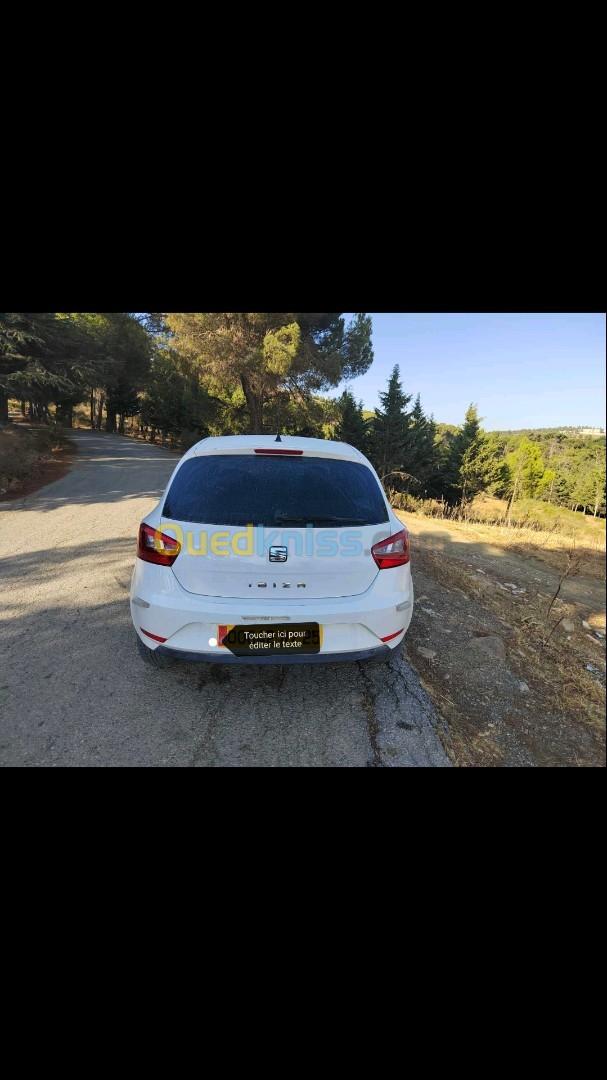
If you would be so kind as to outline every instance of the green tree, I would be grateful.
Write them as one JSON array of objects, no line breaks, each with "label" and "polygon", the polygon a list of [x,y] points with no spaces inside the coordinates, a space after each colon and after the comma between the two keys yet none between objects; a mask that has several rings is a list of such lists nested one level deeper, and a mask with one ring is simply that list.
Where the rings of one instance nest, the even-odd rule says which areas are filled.
[{"label": "green tree", "polygon": [[427,482],[428,494],[433,497],[444,498],[450,496],[450,489],[448,480],[449,470],[454,444],[459,430],[457,426],[440,423],[434,423],[434,440],[433,453],[434,469],[433,474]]},{"label": "green tree", "polygon": [[508,479],[506,487],[509,498],[507,517],[507,525],[511,524],[513,507],[517,498],[523,495],[533,496],[536,492],[544,472],[544,463],[540,445],[528,438],[524,437],[518,441],[518,445],[506,455],[505,463],[508,469]]},{"label": "green tree", "polygon": [[30,415],[37,420],[46,420],[49,415],[49,405],[56,402],[67,410],[68,403],[81,400],[87,368],[86,350],[87,346],[86,336],[75,320],[63,313],[4,313],[0,318],[0,393],[2,397],[1,413],[7,419],[6,403],[9,395],[30,402]]},{"label": "green tree", "polygon": [[363,402],[357,403],[353,395],[349,390],[345,390],[338,400],[339,418],[335,432],[335,438],[356,448],[366,455],[369,430],[363,414]]},{"label": "green tree", "polygon": [[549,503],[553,502],[557,478],[557,471],[553,468],[545,468],[541,478],[540,478],[536,487],[536,496],[540,499]]},{"label": "green tree", "polygon": [[0,424],[8,422],[8,401],[12,388],[11,379],[24,370],[31,355],[35,342],[35,334],[27,315],[23,313],[0,313]]},{"label": "green tree", "polygon": [[145,390],[140,403],[141,423],[151,431],[151,439],[155,442],[156,432],[160,432],[164,441],[170,434],[192,444],[209,433],[208,425],[214,414],[213,405],[201,385],[196,372],[167,349],[157,350],[152,360]]},{"label": "green tree", "polygon": [[407,443],[405,453],[406,469],[418,482],[425,490],[426,485],[431,482],[436,471],[437,462],[435,445],[436,427],[433,420],[427,418],[422,407],[419,393],[408,421]]},{"label": "green tree", "polygon": [[451,444],[449,458],[445,465],[445,480],[446,494],[459,501],[465,502],[471,490],[475,485],[474,479],[476,472],[475,460],[479,451],[481,436],[481,428],[476,405],[471,404],[466,413],[464,423],[457,433]]},{"label": "green tree", "polygon": [[606,473],[604,452],[596,451],[593,457],[587,457],[579,467],[571,494],[571,499],[575,509],[580,505],[586,510],[593,510],[593,516],[596,517],[601,506],[605,505],[605,495]]},{"label": "green tree", "polygon": [[[100,426],[104,406],[107,413],[106,430],[116,430],[116,415],[121,415],[121,427],[125,416],[138,409],[137,392],[142,386],[148,369],[151,352],[151,337],[133,314],[127,313],[10,313],[0,316],[0,410],[6,415],[6,398],[11,395],[30,402],[30,416],[40,420],[48,420],[50,404],[57,405],[57,418],[71,425],[73,406],[90,394],[92,425]],[[95,415],[92,402],[97,388],[99,391]]]},{"label": "green tree", "polygon": [[371,319],[361,312],[347,326],[341,313],[167,313],[165,317],[174,348],[183,356],[200,363],[203,377],[211,394],[221,396],[240,390],[244,396],[250,432],[263,432],[269,406],[285,392],[304,401],[317,392],[364,373],[372,363]]},{"label": "green tree", "polygon": [[412,396],[404,392],[400,379],[400,369],[396,364],[389,379],[387,390],[379,394],[381,406],[375,410],[370,433],[370,453],[371,459],[382,481],[389,477],[395,477],[400,473],[400,479],[412,479],[405,465],[409,443],[410,414],[406,410]]},{"label": "green tree", "polygon": [[465,452],[461,463],[459,477],[462,494],[462,502],[469,501],[482,492],[501,493],[507,485],[509,475],[499,437],[492,433],[487,434],[481,431]]},{"label": "green tree", "polygon": [[600,508],[605,507],[606,501],[606,460],[604,450],[596,450],[595,463],[592,471],[593,487],[593,516],[596,518]]},{"label": "green tree", "polygon": [[101,345],[106,365],[106,379],[104,388],[106,395],[106,431],[113,432],[117,430],[117,416],[120,416],[120,429],[123,430],[125,416],[134,414],[138,410],[137,395],[144,385],[149,371],[153,349],[150,337],[135,315],[130,313],[104,313],[105,324],[102,330]]},{"label": "green tree", "polygon": [[[605,439],[581,435],[576,428],[564,428],[496,433],[496,437],[504,440],[507,458],[518,451],[523,440],[533,443],[537,448],[546,466],[540,474],[536,469],[532,484],[525,483],[525,493],[557,505],[575,508],[582,505],[593,511],[599,489],[598,506],[602,505],[600,491],[601,464],[605,461]],[[598,468],[597,484],[593,486],[591,475],[593,468]],[[503,493],[509,496],[511,492],[511,485],[506,484]]]}]

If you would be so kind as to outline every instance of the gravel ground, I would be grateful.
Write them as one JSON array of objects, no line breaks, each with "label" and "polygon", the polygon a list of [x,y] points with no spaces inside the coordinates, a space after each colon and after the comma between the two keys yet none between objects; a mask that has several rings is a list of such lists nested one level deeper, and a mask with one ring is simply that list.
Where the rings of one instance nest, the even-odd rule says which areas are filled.
[{"label": "gravel ground", "polygon": [[399,654],[387,665],[222,668],[205,665],[178,665],[164,672],[146,668],[138,657],[127,601],[138,523],[158,499],[178,458],[172,453],[118,436],[74,431],[78,453],[70,474],[35,493],[0,508],[0,764],[7,766],[290,766],[387,767],[450,766],[438,734],[440,722],[415,672]]}]

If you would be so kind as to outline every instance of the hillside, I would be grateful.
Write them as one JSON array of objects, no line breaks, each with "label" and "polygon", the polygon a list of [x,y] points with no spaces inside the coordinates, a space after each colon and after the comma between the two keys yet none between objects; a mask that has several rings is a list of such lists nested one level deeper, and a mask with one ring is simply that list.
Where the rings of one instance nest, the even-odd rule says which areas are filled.
[{"label": "hillside", "polygon": [[562,435],[573,438],[580,438],[584,439],[588,438],[594,440],[598,438],[605,439],[605,428],[597,427],[590,426],[582,427],[568,426],[564,425],[559,427],[545,428],[503,429],[497,430],[493,430],[491,434],[510,436],[517,435],[531,437],[537,436],[539,438]]}]

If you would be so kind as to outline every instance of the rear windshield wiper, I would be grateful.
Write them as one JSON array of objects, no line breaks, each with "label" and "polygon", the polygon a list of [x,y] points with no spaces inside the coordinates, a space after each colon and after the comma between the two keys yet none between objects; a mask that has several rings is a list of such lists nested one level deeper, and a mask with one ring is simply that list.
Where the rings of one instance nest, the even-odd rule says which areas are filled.
[{"label": "rear windshield wiper", "polygon": [[317,515],[313,514],[306,516],[301,516],[285,514],[277,514],[274,519],[276,523],[280,523],[289,522],[297,524],[312,524],[316,523],[331,524],[342,524],[355,525],[359,524],[363,525],[368,523],[365,518],[342,517],[331,515]]}]

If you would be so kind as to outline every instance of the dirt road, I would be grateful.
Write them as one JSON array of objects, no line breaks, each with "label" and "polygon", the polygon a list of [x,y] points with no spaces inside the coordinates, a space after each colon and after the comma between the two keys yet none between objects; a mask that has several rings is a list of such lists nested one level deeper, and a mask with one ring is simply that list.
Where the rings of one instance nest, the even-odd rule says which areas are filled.
[{"label": "dirt road", "polygon": [[173,453],[116,436],[74,431],[78,454],[69,474],[35,494],[0,506],[0,763],[5,766],[449,766],[450,762],[439,737],[440,721],[414,670],[400,654],[388,665],[350,665],[232,669],[182,665],[159,673],[145,667],[138,657],[128,607],[128,592],[138,523],[156,502],[177,460]]}]

